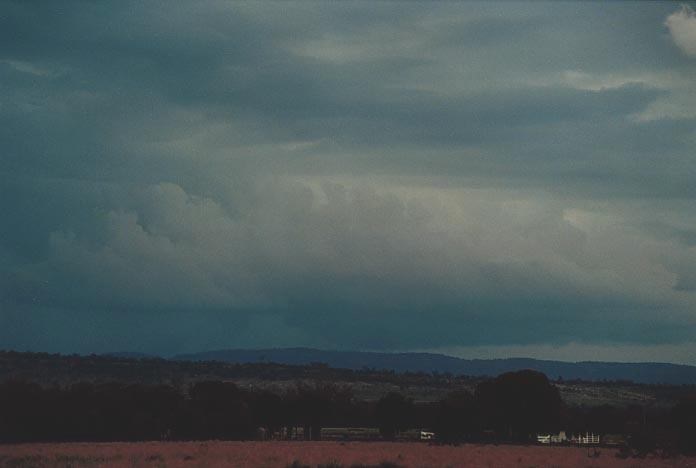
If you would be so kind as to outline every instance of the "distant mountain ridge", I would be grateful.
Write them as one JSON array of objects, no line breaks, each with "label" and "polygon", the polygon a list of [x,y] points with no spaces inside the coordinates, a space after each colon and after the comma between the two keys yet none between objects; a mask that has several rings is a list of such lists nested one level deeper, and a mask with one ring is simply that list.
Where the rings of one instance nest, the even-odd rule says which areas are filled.
[{"label": "distant mountain ridge", "polygon": [[309,348],[272,348],[270,349],[233,349],[177,355],[169,359],[192,361],[219,361],[231,363],[244,363],[273,362],[282,364],[305,365],[313,363],[323,363],[332,367],[352,369],[372,368],[393,370],[397,372],[447,372],[458,375],[481,376],[495,376],[505,372],[523,369],[532,369],[545,373],[549,378],[578,379],[589,381],[615,380],[629,380],[637,383],[650,384],[696,385],[696,366],[662,363],[630,363],[608,362],[570,362],[534,359],[530,358],[486,359],[464,359],[436,353],[391,353],[324,350]]},{"label": "distant mountain ridge", "polygon": [[116,357],[134,359],[149,359],[158,358],[159,356],[151,354],[144,353],[138,352],[122,351],[113,352],[103,353],[99,354],[102,356],[111,357]]}]

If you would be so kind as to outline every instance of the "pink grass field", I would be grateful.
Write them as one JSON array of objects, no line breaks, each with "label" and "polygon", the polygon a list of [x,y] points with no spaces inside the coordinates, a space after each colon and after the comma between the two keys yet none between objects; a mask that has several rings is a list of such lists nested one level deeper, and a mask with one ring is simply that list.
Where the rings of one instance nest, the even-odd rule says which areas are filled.
[{"label": "pink grass field", "polygon": [[696,467],[696,458],[677,457],[665,459],[655,457],[619,459],[613,449],[600,448],[599,457],[589,458],[585,448],[470,444],[459,446],[438,446],[419,443],[342,442],[234,442],[210,441],[205,442],[86,443],[0,445],[0,466],[5,467],[260,467],[284,467],[296,460],[312,467],[322,464],[340,465],[347,468],[353,465],[376,465],[387,462],[409,467],[537,467],[582,467],[681,468]]}]

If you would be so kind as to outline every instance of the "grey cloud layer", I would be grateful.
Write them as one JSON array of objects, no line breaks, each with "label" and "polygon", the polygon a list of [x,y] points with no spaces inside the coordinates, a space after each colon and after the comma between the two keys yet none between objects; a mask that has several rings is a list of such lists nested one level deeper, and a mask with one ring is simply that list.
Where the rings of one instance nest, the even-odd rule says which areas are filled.
[{"label": "grey cloud layer", "polygon": [[[351,348],[410,349],[477,345],[588,342],[679,343],[690,339],[695,320],[696,256],[693,249],[696,124],[696,62],[690,49],[694,30],[693,10],[662,3],[573,4],[535,3],[398,4],[234,3],[69,2],[38,4],[7,2],[0,26],[0,142],[0,203],[7,222],[0,226],[0,302],[5,313],[0,345],[67,350],[130,348],[168,352],[226,346],[309,345]],[[71,323],[83,338],[71,343],[70,332],[55,323]]]}]

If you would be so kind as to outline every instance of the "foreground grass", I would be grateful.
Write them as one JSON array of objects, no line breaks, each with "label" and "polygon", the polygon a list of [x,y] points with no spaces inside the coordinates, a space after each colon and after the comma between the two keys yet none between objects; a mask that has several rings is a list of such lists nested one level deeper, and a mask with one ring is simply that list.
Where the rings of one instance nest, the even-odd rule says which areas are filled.
[{"label": "foreground grass", "polygon": [[620,468],[696,468],[696,458],[677,457],[664,459],[655,457],[620,459],[614,450],[600,448],[597,454],[583,448],[470,444],[459,446],[438,446],[419,443],[343,442],[235,442],[209,441],[203,442],[88,443],[0,445],[0,467],[16,468],[95,467],[202,467],[332,468],[464,467],[569,468],[613,467]]}]

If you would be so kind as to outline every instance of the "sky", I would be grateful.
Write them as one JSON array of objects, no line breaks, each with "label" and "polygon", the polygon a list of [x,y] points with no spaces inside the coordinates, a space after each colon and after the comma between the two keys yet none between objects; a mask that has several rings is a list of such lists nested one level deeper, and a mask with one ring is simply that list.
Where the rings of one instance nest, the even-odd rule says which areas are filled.
[{"label": "sky", "polygon": [[549,359],[696,362],[696,7],[695,3],[649,2],[180,2],[106,0],[94,2],[0,2],[0,349],[77,353],[132,351],[165,355],[217,349],[304,346],[328,349],[443,352],[464,357],[528,356]]}]

